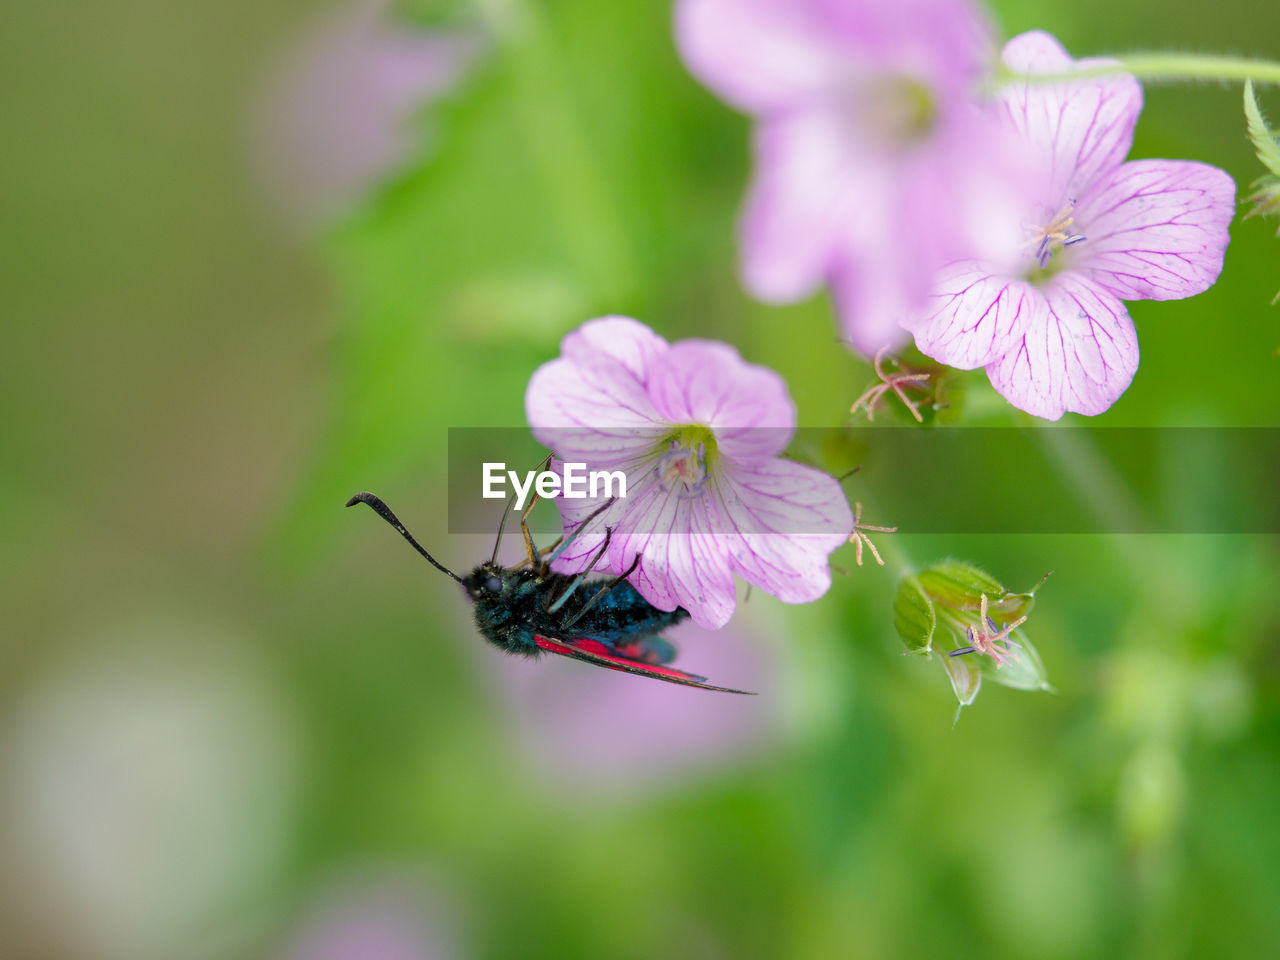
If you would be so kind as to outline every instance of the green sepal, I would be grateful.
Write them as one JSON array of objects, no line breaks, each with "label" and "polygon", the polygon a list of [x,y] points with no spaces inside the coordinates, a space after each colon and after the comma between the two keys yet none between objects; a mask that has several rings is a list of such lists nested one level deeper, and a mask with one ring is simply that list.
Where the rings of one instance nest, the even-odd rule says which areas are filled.
[{"label": "green sepal", "polygon": [[972,657],[964,656],[960,657],[943,657],[942,661],[958,703],[955,720],[958,720],[960,712],[963,708],[973,703],[980,690],[983,678],[983,667],[974,661]]},{"label": "green sepal", "polygon": [[894,602],[895,626],[909,652],[927,657],[931,654],[933,636],[938,622],[933,603],[922,587],[918,576],[907,576],[899,585]]},{"label": "green sepal", "polygon": [[[1251,186],[1253,191],[1244,201],[1253,205],[1244,217],[1279,215],[1280,211],[1280,132],[1269,129],[1257,101],[1251,81],[1246,81],[1244,89],[1244,110],[1246,118],[1248,136],[1254,147],[1258,159],[1269,172],[1256,180]],[[1280,291],[1270,303],[1280,302]]]},{"label": "green sepal", "polygon": [[1246,118],[1248,136],[1254,147],[1258,158],[1273,177],[1280,177],[1280,133],[1269,129],[1257,101],[1251,81],[1246,81],[1244,89],[1244,110]]},{"label": "green sepal", "polygon": [[920,573],[918,577],[921,586],[928,597],[941,605],[958,610],[979,610],[981,597],[985,594],[990,605],[1004,598],[1007,592],[1003,585],[980,569],[967,564],[951,561],[946,561],[935,565]]}]

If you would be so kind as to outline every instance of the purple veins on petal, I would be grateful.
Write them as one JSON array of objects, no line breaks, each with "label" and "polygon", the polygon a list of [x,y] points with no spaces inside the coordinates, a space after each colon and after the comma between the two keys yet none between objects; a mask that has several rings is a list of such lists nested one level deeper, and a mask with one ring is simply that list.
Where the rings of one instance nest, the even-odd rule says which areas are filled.
[{"label": "purple veins on petal", "polygon": [[[1134,77],[1122,74],[1063,84],[1011,84],[999,96],[1006,125],[1039,162],[1040,174],[1023,198],[1020,221],[1030,233],[1017,256],[1008,260],[974,259],[949,266],[937,280],[932,304],[902,321],[921,351],[936,360],[964,369],[984,365],[994,388],[1012,404],[1039,417],[1056,420],[1068,411],[1092,416],[1106,411],[1126,390],[1138,367],[1138,344],[1124,300],[1182,298],[1205,291],[1220,275],[1234,209],[1235,184],[1225,172],[1200,162],[1158,160],[1125,161],[1142,103],[1142,89]],[[1008,41],[1003,56],[1007,67],[1022,73],[1058,73],[1111,64],[1107,61],[1074,61],[1049,34],[1036,30]]]},{"label": "purple veins on petal", "polygon": [[[622,575],[638,562],[628,580],[649,602],[664,610],[685,607],[698,625],[715,629],[727,623],[736,605],[735,575],[787,602],[806,602],[821,596],[831,584],[827,555],[844,543],[853,528],[853,516],[837,480],[822,471],[780,458],[795,428],[795,409],[783,379],[767,368],[749,364],[728,344],[693,339],[669,344],[636,321],[614,317],[590,321],[564,339],[561,356],[535,371],[526,393],[526,412],[536,437],[563,458],[583,462],[586,470],[620,470],[627,475],[627,496],[610,504],[603,499],[557,500],[567,534],[590,518],[590,526],[552,566],[559,573],[578,573],[607,528],[613,537],[598,571]],[[630,345],[620,351],[615,334],[622,334]]]}]

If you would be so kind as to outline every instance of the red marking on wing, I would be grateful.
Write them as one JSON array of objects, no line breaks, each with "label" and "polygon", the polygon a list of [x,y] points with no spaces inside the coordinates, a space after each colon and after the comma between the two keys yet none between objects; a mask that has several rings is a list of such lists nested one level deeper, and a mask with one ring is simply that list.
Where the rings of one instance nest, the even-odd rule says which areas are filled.
[{"label": "red marking on wing", "polygon": [[612,646],[601,641],[589,638],[575,638],[571,640],[563,640],[535,635],[535,641],[540,648],[549,652],[581,660],[598,666],[676,683],[718,691],[745,694],[750,692],[715,686],[706,683],[705,678],[673,668],[646,663],[620,656]]}]

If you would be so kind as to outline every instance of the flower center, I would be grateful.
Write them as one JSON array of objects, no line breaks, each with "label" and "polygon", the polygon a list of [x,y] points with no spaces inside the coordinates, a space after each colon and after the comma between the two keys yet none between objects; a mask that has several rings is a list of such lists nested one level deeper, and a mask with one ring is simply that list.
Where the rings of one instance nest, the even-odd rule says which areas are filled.
[{"label": "flower center", "polygon": [[1027,229],[1032,233],[1024,248],[1031,252],[1038,267],[1033,266],[1029,278],[1033,280],[1052,275],[1056,271],[1049,269],[1054,253],[1064,248],[1085,241],[1086,237],[1073,231],[1075,200],[1071,199],[1066,202],[1046,225],[1028,225]]},{"label": "flower center", "polygon": [[858,124],[858,136],[863,139],[870,133],[873,138],[888,146],[908,145],[925,139],[933,129],[938,113],[936,100],[930,88],[917,79],[905,76],[872,81],[860,87],[856,96],[855,117]]},{"label": "flower center", "polygon": [[715,445],[714,436],[709,428],[699,425],[689,425],[681,428],[670,438],[668,448],[658,459],[653,472],[664,489],[681,497],[694,497],[701,493],[707,482],[709,460],[714,454]]}]

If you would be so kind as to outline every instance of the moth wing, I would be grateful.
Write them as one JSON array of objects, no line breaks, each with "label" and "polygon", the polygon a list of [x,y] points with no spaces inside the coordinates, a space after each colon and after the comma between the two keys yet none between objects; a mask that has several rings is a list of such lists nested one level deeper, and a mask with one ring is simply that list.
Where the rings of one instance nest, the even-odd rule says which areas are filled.
[{"label": "moth wing", "polygon": [[606,642],[590,638],[554,638],[539,635],[534,638],[538,647],[548,652],[573,658],[602,667],[702,689],[754,696],[753,692],[717,686],[706,683],[706,678],[667,666],[635,660],[621,655],[616,649]]}]

